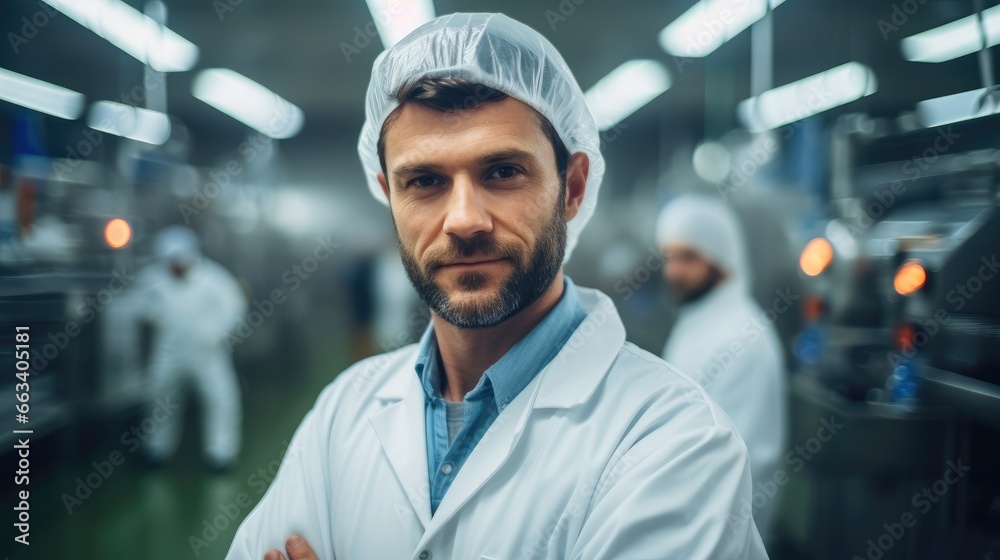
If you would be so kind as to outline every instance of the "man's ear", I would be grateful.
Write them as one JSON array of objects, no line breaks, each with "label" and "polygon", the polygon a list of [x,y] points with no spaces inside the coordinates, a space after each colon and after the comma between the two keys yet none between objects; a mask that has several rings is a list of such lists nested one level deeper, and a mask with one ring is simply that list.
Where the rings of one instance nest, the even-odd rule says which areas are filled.
[{"label": "man's ear", "polygon": [[589,172],[589,156],[583,152],[573,153],[568,162],[566,173],[566,191],[565,210],[564,215],[567,222],[571,220],[576,216],[583,201]]},{"label": "man's ear", "polygon": [[389,188],[385,176],[381,171],[377,175],[377,179],[381,187],[387,202],[389,201]]}]

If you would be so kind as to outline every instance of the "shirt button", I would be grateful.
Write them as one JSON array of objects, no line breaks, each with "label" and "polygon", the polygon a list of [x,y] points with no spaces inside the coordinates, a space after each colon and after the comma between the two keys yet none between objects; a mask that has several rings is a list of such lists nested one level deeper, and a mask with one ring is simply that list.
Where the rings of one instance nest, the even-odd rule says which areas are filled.
[{"label": "shirt button", "polygon": [[419,559],[422,560],[430,560],[432,556],[429,550],[425,549],[424,549],[420,551],[419,555]]},{"label": "shirt button", "polygon": [[446,475],[450,475],[453,470],[453,466],[452,463],[448,462],[443,464],[441,468],[441,472]]}]

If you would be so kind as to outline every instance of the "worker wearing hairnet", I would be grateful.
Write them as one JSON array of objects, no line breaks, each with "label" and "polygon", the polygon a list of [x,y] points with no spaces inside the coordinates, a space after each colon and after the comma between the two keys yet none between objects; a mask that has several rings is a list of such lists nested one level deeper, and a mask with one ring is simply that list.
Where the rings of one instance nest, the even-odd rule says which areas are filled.
[{"label": "worker wearing hairnet", "polygon": [[745,245],[736,216],[727,206],[708,196],[684,195],[670,202],[661,212],[656,225],[656,239],[666,256],[664,276],[672,292],[681,304],[678,318],[663,351],[663,358],[698,381],[729,415],[746,442],[750,455],[754,483],[753,515],[761,534],[767,535],[776,502],[773,480],[784,445],[785,415],[785,376],[782,350],[778,338],[766,317],[749,292],[750,273]]},{"label": "worker wearing hairnet", "polygon": [[136,293],[141,314],[154,328],[154,341],[150,369],[153,390],[150,416],[158,423],[145,441],[147,457],[156,464],[170,459],[177,447],[183,422],[184,387],[192,385],[202,407],[204,452],[211,468],[224,470],[233,466],[240,451],[242,413],[239,387],[226,338],[246,311],[246,301],[243,291],[231,274],[220,265],[201,255],[197,235],[187,228],[176,226],[161,231],[156,240],[155,250],[158,261],[141,271],[137,281],[140,291]]},{"label": "worker wearing hairnet", "polygon": [[454,14],[429,21],[379,56],[372,71],[359,150],[369,188],[389,209],[406,273],[432,316],[419,342],[353,364],[326,388],[298,428],[271,486],[237,531],[227,559],[304,559],[538,559],[681,558],[688,560],[767,558],[752,519],[740,518],[741,499],[752,496],[747,447],[721,409],[689,377],[628,342],[615,306],[604,293],[575,285],[561,269],[593,211],[604,169],[597,129],[576,80],[555,48],[537,32],[501,14]]}]

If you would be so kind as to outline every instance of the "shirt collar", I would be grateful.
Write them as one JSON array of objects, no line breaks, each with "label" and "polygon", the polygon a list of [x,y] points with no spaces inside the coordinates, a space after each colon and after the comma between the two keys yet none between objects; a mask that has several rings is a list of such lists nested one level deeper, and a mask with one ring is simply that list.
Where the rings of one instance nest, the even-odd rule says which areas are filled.
[{"label": "shirt collar", "polygon": [[[481,398],[491,396],[496,402],[498,410],[503,410],[559,351],[586,316],[573,281],[564,273],[564,291],[556,305],[534,328],[495,363],[487,369],[475,388],[467,394],[466,399]],[[432,320],[420,337],[415,369],[427,398],[440,398],[440,364],[438,358],[438,349]]]}]

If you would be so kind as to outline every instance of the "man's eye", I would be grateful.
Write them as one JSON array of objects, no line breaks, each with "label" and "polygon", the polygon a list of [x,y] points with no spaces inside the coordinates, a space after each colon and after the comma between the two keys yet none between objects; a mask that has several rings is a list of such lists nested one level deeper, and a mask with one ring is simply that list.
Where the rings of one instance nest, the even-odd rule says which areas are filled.
[{"label": "man's eye", "polygon": [[494,170],[494,171],[489,178],[508,179],[514,177],[519,171],[518,169],[512,166],[500,166]]},{"label": "man's eye", "polygon": [[423,176],[415,178],[411,182],[411,184],[418,187],[432,187],[438,183],[438,179],[433,176]]}]

